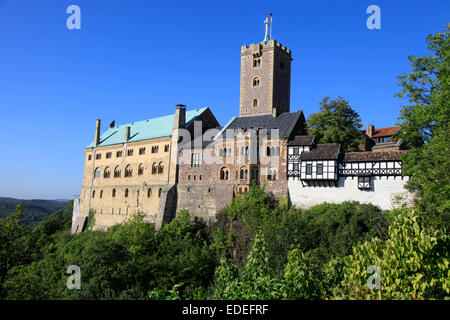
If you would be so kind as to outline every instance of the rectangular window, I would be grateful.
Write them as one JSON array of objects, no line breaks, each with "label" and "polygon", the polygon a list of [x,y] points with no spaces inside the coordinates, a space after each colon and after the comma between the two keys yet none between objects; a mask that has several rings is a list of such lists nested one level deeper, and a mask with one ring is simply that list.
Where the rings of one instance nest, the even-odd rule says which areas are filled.
[{"label": "rectangular window", "polygon": [[369,176],[362,176],[358,177],[358,188],[361,189],[370,189],[371,187],[371,177]]},{"label": "rectangular window", "polygon": [[200,153],[192,153],[191,156],[191,167],[200,167],[201,161],[200,157]]},{"label": "rectangular window", "polygon": [[117,151],[116,153],[116,157],[122,157],[122,151]]},{"label": "rectangular window", "polygon": [[96,159],[98,159],[96,160],[101,159],[101,154],[99,153],[100,154],[96,154]]},{"label": "rectangular window", "polygon": [[107,152],[106,154],[106,158],[111,158],[112,153],[111,152]]},{"label": "rectangular window", "polygon": [[322,175],[323,173],[323,164],[317,164],[317,173],[318,175]]},{"label": "rectangular window", "polygon": [[294,147],[293,149],[293,153],[294,155],[298,155],[299,153],[299,147]]},{"label": "rectangular window", "polygon": [[166,144],[164,147],[164,152],[168,152],[169,150],[169,144]]},{"label": "rectangular window", "polygon": [[387,136],[389,137],[384,137],[383,139],[383,143],[384,141],[385,143],[388,142],[392,142],[392,136]]},{"label": "rectangular window", "polygon": [[307,164],[306,167],[306,173],[307,175],[311,175],[312,173],[312,164]]},{"label": "rectangular window", "polygon": [[144,155],[145,153],[145,147],[143,147],[139,149],[139,155]]},{"label": "rectangular window", "polygon": [[294,163],[293,166],[293,170],[298,171],[299,169],[299,163]]},{"label": "rectangular window", "polygon": [[129,156],[133,156],[133,149],[128,149],[127,152],[128,157]]},{"label": "rectangular window", "polygon": [[88,156],[88,160],[89,162],[92,158],[92,155],[90,153]]}]

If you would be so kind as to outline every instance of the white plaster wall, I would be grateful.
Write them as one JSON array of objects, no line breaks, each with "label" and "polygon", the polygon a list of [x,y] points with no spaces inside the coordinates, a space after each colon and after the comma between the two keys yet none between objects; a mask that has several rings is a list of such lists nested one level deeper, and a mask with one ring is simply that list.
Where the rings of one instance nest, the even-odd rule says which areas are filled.
[{"label": "white plaster wall", "polygon": [[357,185],[358,181],[358,177],[340,177],[338,181],[338,186],[329,186],[325,187],[321,186],[307,186],[303,187],[301,181],[296,178],[289,178],[288,185],[290,197],[293,205],[302,208],[308,208],[314,205],[325,202],[332,203],[340,203],[346,201],[358,201],[362,203],[371,203],[379,207],[383,210],[390,210],[401,205],[401,203],[395,203],[395,196],[402,196],[408,205],[412,200],[412,194],[407,191],[404,186],[410,178],[404,177],[405,178],[389,176],[391,177],[372,177],[372,188],[369,190],[360,190]]}]

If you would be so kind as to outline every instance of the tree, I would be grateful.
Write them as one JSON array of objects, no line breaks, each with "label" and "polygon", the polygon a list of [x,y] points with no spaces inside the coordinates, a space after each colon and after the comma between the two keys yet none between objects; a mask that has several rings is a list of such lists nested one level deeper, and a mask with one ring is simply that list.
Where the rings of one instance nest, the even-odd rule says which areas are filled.
[{"label": "tree", "polygon": [[4,282],[7,274],[10,269],[17,265],[21,265],[27,260],[28,252],[27,248],[23,245],[25,244],[24,237],[29,230],[27,227],[20,222],[22,214],[22,209],[20,205],[17,205],[15,212],[7,217],[0,220],[0,295],[1,295]]},{"label": "tree", "polygon": [[396,136],[401,139],[412,149],[408,153],[402,156],[404,175],[413,176],[406,188],[417,192],[416,203],[425,217],[425,222],[435,227],[450,229],[450,176],[448,168],[450,168],[450,130],[449,126],[450,118],[450,59],[449,24],[442,33],[438,32],[427,37],[426,42],[431,53],[422,57],[412,56],[408,57],[411,67],[411,73],[399,75],[399,85],[404,89],[396,96],[408,99],[409,104],[402,107],[399,118],[400,129]]},{"label": "tree", "polygon": [[308,134],[316,136],[316,142],[325,143],[340,143],[343,150],[358,150],[359,144],[363,142],[363,137],[360,129],[362,128],[360,115],[350,107],[348,102],[341,97],[339,97],[335,100],[329,101],[329,97],[326,97],[319,103],[320,107],[320,111],[309,116],[308,123]]},{"label": "tree", "polygon": [[[354,247],[352,255],[344,259],[343,273],[344,277],[340,288],[336,290],[336,298],[365,299],[442,299],[450,295],[449,258],[449,238],[440,231],[429,229],[423,226],[418,215],[411,209],[400,209],[389,229],[389,238],[384,241],[376,237],[366,242],[358,244]],[[369,288],[368,283],[376,283],[367,272],[370,266],[375,266],[379,271],[379,288]]]}]

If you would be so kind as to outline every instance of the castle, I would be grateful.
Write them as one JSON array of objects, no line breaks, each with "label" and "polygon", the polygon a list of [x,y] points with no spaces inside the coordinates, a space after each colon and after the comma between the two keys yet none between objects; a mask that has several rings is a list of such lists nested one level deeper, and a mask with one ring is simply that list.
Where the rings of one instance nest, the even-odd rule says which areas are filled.
[{"label": "castle", "polygon": [[107,131],[100,133],[100,120],[96,121],[95,140],[85,148],[85,160],[83,184],[79,200],[75,202],[72,233],[84,231],[90,211],[95,213],[95,229],[104,229],[124,221],[137,211],[143,213],[146,220],[155,223],[157,228],[173,219],[177,212],[183,209],[207,222],[213,220],[217,211],[229,204],[235,196],[248,191],[252,183],[265,184],[266,190],[276,198],[287,196],[292,204],[301,207],[307,207],[324,202],[342,202],[348,200],[373,203],[383,209],[391,209],[396,206],[395,197],[412,197],[403,187],[409,178],[402,176],[402,165],[398,154],[407,151],[401,150],[401,141],[393,141],[392,136],[398,127],[376,129],[369,125],[363,134],[367,141],[360,146],[362,152],[346,152],[337,144],[317,144],[314,136],[306,136],[306,121],[302,111],[290,112],[290,88],[292,52],[268,35],[266,22],[266,36],[263,42],[241,47],[241,65],[239,115],[221,127],[209,108],[189,110],[183,105],[177,105],[173,114],[161,117],[120,125],[111,124]]}]

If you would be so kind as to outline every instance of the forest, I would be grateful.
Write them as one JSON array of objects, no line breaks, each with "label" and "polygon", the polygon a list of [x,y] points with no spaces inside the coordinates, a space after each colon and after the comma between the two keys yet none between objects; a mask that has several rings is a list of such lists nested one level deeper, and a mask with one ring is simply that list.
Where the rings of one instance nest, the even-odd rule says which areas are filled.
[{"label": "forest", "polygon": [[[411,151],[402,156],[404,174],[412,177],[406,187],[416,194],[414,205],[384,212],[374,205],[351,202],[338,204],[324,203],[305,210],[291,206],[288,197],[275,200],[264,189],[264,185],[253,184],[248,193],[237,195],[229,206],[217,214],[217,221],[209,225],[190,217],[189,212],[181,210],[174,219],[156,232],[154,224],[145,222],[142,214],[136,213],[126,222],[103,231],[91,230],[95,223],[95,211],[89,217],[89,231],[74,235],[70,234],[72,203],[50,215],[35,226],[26,226],[21,219],[23,214],[20,204],[9,216],[0,219],[0,299],[140,299],[144,300],[207,299],[300,299],[304,300],[325,299],[448,299],[450,295],[449,243],[450,179],[450,124],[449,70],[450,50],[448,25],[444,31],[429,36],[426,41],[431,54],[420,57],[409,56],[411,72],[398,77],[402,90],[398,96],[407,100],[407,105],[403,106],[399,117],[400,131],[398,135],[409,147]],[[75,264],[81,271],[81,289],[67,289],[67,268]],[[324,100],[322,112],[338,112],[346,101],[331,102]],[[335,142],[342,138],[323,135],[328,142]],[[317,135],[321,125],[313,127]]]}]

